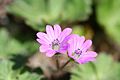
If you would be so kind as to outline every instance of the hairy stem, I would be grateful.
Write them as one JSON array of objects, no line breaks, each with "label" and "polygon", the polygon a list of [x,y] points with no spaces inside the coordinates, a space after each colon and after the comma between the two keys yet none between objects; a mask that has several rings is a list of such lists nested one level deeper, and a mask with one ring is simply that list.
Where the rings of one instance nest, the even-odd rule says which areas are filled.
[{"label": "hairy stem", "polygon": [[59,69],[62,70],[71,60],[70,59]]},{"label": "hairy stem", "polygon": [[57,70],[59,70],[59,59],[58,61],[59,57],[58,55],[56,61]]}]

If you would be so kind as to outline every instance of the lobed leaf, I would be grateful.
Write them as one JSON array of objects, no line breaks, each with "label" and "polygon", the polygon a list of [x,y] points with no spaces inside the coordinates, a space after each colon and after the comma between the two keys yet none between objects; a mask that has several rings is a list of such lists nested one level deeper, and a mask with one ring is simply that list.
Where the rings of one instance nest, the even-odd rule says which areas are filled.
[{"label": "lobed leaf", "polygon": [[96,62],[92,63],[82,64],[84,65],[78,65],[75,70],[74,68],[72,71],[71,80],[120,80],[120,74],[119,69],[120,71],[120,66],[119,66],[120,64],[114,61],[113,61],[111,57],[106,55],[102,53],[103,54],[100,54],[97,58]]},{"label": "lobed leaf", "polygon": [[0,60],[0,80],[39,80],[43,77],[40,75],[39,75],[32,73],[26,72],[22,74],[20,74],[20,70],[18,71],[16,71],[12,69],[13,63],[11,61],[7,60]]},{"label": "lobed leaf", "polygon": [[96,1],[97,3],[96,14],[97,12],[97,18],[98,22],[102,25],[102,27],[108,35],[110,38],[111,39],[120,44],[120,34],[119,36],[120,28],[120,14],[119,16],[120,12],[119,8],[120,2],[120,0],[100,0]]},{"label": "lobed leaf", "polygon": [[61,23],[65,21],[65,22],[69,22],[82,21],[87,19],[91,13],[91,6],[92,0],[46,0],[48,1],[44,0],[14,0],[12,4],[11,4],[7,7],[7,11],[11,13],[12,14],[22,17],[28,25],[30,25],[33,29],[40,30],[40,31],[44,30],[44,29],[43,25],[48,24],[52,24]]}]

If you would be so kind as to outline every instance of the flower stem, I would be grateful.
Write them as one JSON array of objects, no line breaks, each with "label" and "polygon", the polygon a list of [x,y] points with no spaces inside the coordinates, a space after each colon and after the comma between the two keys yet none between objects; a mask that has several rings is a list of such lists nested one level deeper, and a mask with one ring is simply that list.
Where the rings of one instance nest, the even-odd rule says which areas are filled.
[{"label": "flower stem", "polygon": [[58,71],[60,67],[59,59],[60,57],[59,52],[55,57],[56,63],[56,67]]},{"label": "flower stem", "polygon": [[71,60],[70,59],[59,69],[62,70]]},{"label": "flower stem", "polygon": [[56,62],[57,70],[59,70],[59,60],[57,59],[59,59],[57,55],[57,57]]}]

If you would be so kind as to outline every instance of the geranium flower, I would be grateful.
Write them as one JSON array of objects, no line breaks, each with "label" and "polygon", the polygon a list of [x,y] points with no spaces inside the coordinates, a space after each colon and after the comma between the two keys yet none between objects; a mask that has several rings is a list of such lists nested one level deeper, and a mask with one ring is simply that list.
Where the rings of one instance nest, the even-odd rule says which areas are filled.
[{"label": "geranium flower", "polygon": [[91,47],[92,43],[92,41],[90,40],[85,40],[84,36],[81,36],[81,37],[77,35],[73,35],[68,41],[69,46],[68,49],[68,53],[69,57],[70,57],[80,64],[82,64],[86,63],[90,61],[94,61],[96,56],[97,56],[97,53],[93,51],[91,51],[87,50]]},{"label": "geranium flower", "polygon": [[37,40],[40,44],[40,49],[39,47],[40,52],[46,53],[46,56],[51,57],[55,54],[58,53],[65,53],[65,51],[66,51],[68,46],[66,42],[66,40],[67,40],[69,35],[71,34],[72,30],[71,28],[66,28],[62,31],[61,32],[61,27],[60,26],[56,24],[56,26],[55,24],[53,29],[52,26],[48,25],[46,27],[46,33],[40,32],[37,33],[38,40],[37,38]]}]

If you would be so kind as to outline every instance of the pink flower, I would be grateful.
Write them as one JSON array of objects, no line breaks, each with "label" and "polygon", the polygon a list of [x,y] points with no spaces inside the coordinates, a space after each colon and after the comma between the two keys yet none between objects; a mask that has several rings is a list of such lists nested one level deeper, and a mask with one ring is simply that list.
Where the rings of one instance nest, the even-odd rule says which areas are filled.
[{"label": "pink flower", "polygon": [[86,42],[84,36],[81,36],[81,37],[77,35],[72,35],[72,36],[68,41],[69,46],[68,49],[68,53],[69,57],[73,58],[74,60],[80,64],[82,64],[86,63],[90,61],[94,61],[96,56],[97,56],[97,53],[93,51],[88,51],[88,50],[91,46],[92,45],[92,41],[90,40],[86,40]]},{"label": "pink flower", "polygon": [[46,27],[46,33],[40,32],[37,33],[37,37],[38,37],[37,41],[41,44],[39,49],[40,51],[41,52],[47,53],[46,54],[46,56],[51,57],[55,54],[58,53],[64,53],[67,49],[68,46],[66,42],[68,36],[71,34],[72,30],[71,28],[66,28],[62,31],[61,32],[61,27],[60,26],[56,24],[56,26],[55,24],[53,29],[52,26],[48,25]]}]

